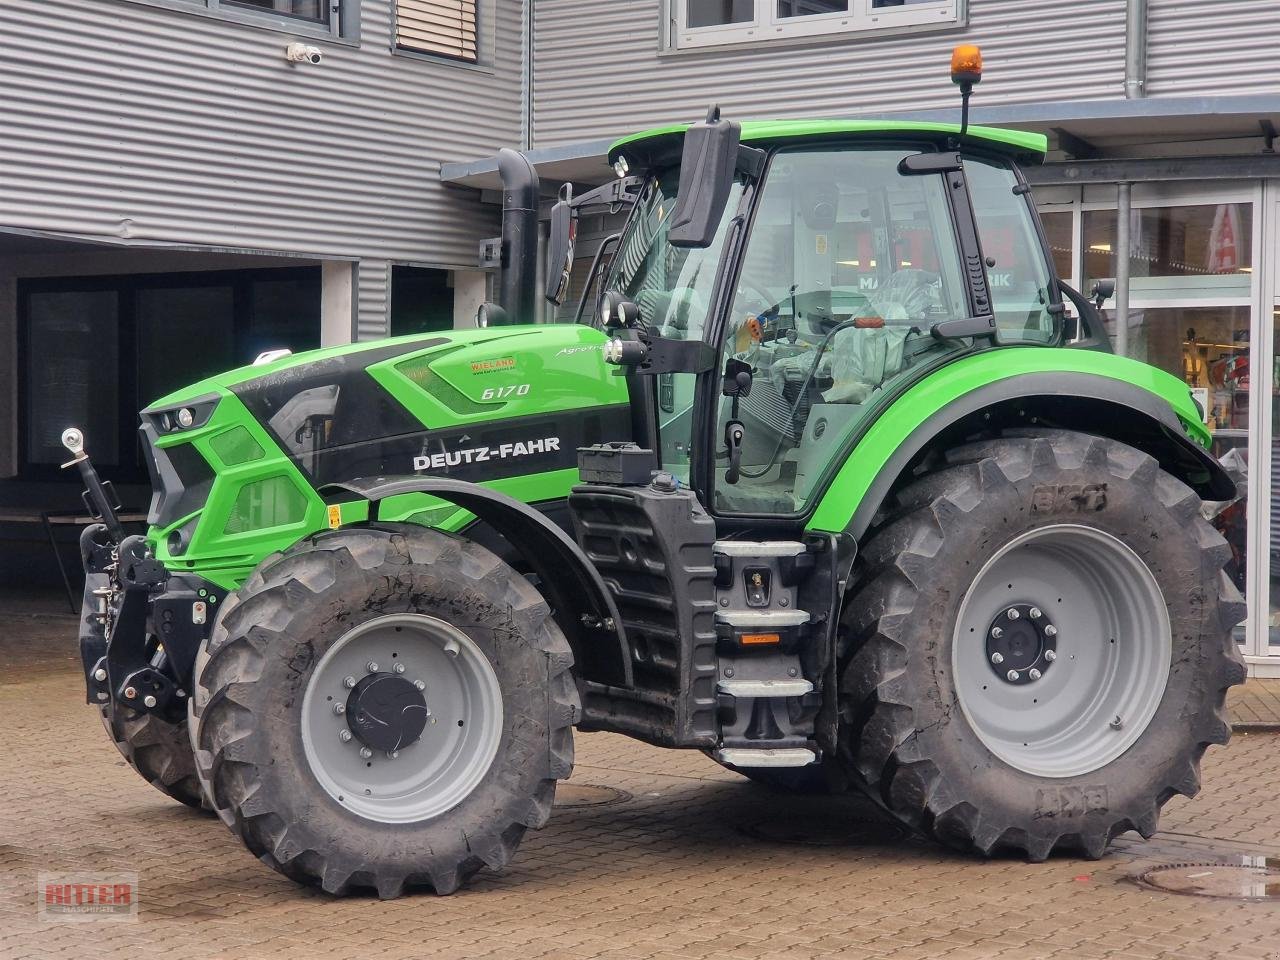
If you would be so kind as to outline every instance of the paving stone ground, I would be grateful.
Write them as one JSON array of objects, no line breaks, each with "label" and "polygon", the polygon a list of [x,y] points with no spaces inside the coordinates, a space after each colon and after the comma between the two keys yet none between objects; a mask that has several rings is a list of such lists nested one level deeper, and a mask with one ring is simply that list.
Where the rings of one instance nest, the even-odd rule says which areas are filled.
[{"label": "paving stone ground", "polygon": [[[1204,791],[1194,800],[1174,798],[1152,843],[1123,837],[1100,862],[1058,856],[1043,864],[973,859],[874,825],[874,815],[855,801],[783,797],[750,784],[698,754],[657,750],[611,734],[580,734],[569,800],[609,793],[580,789],[601,786],[626,793],[612,804],[559,807],[547,828],[528,835],[514,863],[501,874],[486,874],[453,898],[421,893],[385,903],[365,897],[335,899],[294,885],[252,859],[218,821],[165,799],[123,764],[84,702],[69,618],[0,614],[0,958],[153,958],[325,958],[465,960],[561,960],[896,958],[1280,958],[1280,904],[1205,899],[1154,892],[1131,879],[1154,864],[1280,855],[1280,734],[1239,732],[1229,747],[1212,750],[1204,762]],[[136,922],[49,923],[35,916],[37,872],[137,872],[141,911]],[[862,845],[791,845],[757,837],[870,818]]]}]

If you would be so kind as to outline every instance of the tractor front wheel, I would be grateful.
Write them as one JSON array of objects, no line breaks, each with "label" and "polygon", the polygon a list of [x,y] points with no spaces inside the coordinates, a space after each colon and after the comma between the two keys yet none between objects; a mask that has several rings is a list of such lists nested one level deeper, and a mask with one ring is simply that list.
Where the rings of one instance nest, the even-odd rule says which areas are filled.
[{"label": "tractor front wheel", "polygon": [[1223,570],[1231,551],[1200,514],[1200,499],[1144,453],[1110,439],[1045,429],[1012,434],[950,450],[944,467],[900,491],[891,517],[870,539],[860,557],[862,585],[845,614],[849,651],[841,679],[842,753],[875,797],[904,822],[950,845],[987,854],[1004,848],[1038,861],[1060,848],[1100,857],[1113,837],[1132,828],[1148,838],[1156,829],[1159,809],[1174,794],[1194,795],[1199,787],[1199,761],[1208,744],[1226,742],[1230,731],[1223,708],[1226,690],[1245,675],[1231,630],[1243,617],[1243,604]]},{"label": "tractor front wheel", "polygon": [[421,527],[387,524],[322,533],[267,561],[227,603],[196,666],[197,682],[192,704],[197,765],[217,812],[255,855],[282,873],[335,894],[370,887],[385,899],[419,884],[449,894],[479,869],[505,866],[527,828],[541,826],[550,814],[556,780],[567,778],[572,766],[571,728],[578,710],[568,645],[536,589],[494,555],[476,544]]}]

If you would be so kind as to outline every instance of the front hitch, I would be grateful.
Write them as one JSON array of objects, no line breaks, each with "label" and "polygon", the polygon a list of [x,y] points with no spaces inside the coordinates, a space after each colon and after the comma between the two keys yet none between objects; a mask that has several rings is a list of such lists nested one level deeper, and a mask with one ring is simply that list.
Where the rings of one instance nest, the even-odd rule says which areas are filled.
[{"label": "front hitch", "polygon": [[[85,449],[82,431],[69,427],[61,439],[74,458],[62,467],[76,466],[85,484],[84,503],[96,522],[83,529],[80,544],[85,583],[79,638],[86,681],[86,699],[90,704],[105,705],[113,701],[136,711],[164,714],[185,714],[186,683],[182,673],[176,673],[164,641],[171,641],[188,673],[196,644],[206,631],[206,591],[200,595],[183,584],[176,590],[168,589],[169,573],[151,554],[143,536],[126,536],[118,515],[120,505],[110,484],[99,477]],[[164,605],[159,630],[153,622],[156,603]],[[191,623],[175,620],[179,609]]]}]

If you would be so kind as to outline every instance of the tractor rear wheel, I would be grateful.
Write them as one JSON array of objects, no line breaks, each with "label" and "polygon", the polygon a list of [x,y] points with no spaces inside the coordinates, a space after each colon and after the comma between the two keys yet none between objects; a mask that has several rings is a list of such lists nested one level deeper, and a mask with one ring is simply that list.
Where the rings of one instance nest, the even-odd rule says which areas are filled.
[{"label": "tractor rear wheel", "polygon": [[550,815],[556,780],[568,778],[572,765],[572,730],[579,710],[570,649],[541,596],[524,578],[479,545],[415,525],[389,524],[345,529],[316,535],[266,562],[227,603],[197,664],[192,710],[197,764],[216,811],[256,856],[285,875],[336,894],[369,887],[386,899],[416,885],[450,894],[482,867],[503,868],[528,827],[542,826]]},{"label": "tractor rear wheel", "polygon": [[1245,615],[1239,594],[1223,572],[1230,548],[1202,517],[1196,493],[1160,469],[1155,459],[1119,442],[1079,433],[1043,430],[1011,433],[951,450],[944,466],[901,491],[888,521],[871,537],[860,557],[862,586],[847,607],[849,650],[841,678],[841,751],[873,796],[904,822],[949,845],[986,854],[1010,849],[1038,862],[1060,848],[1099,858],[1112,838],[1132,828],[1148,838],[1156,831],[1159,809],[1171,796],[1199,791],[1199,761],[1208,744],[1227,742],[1224,694],[1245,675],[1231,630]]}]

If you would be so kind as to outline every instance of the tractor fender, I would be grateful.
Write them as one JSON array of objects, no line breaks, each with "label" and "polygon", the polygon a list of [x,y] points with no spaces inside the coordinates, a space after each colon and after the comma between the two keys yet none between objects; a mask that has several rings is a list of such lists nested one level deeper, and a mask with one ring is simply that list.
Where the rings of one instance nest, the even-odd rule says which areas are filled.
[{"label": "tractor fender", "polygon": [[[1167,400],[1145,388],[1110,376],[1070,371],[1047,371],[1018,374],[977,387],[950,400],[897,440],[893,451],[882,463],[861,497],[838,493],[840,475],[827,490],[809,526],[813,529],[848,532],[860,540],[888,495],[920,455],[965,427],[1025,426],[1034,418],[1038,425],[1077,430],[1121,440],[1156,458],[1163,469],[1189,485],[1205,501],[1234,500],[1238,494],[1235,481],[1207,450],[1191,438]],[[856,445],[846,458],[857,461],[860,453]]]},{"label": "tractor fender", "polygon": [[589,680],[621,686],[632,686],[632,669],[621,618],[604,580],[574,540],[538,510],[507,495],[467,481],[432,476],[412,475],[354,479],[321,487],[321,494],[346,492],[370,502],[369,521],[378,520],[378,504],[385,498],[414,493],[424,493],[464,508],[499,532],[539,578],[539,588],[555,612],[557,622],[571,644],[576,659],[575,673]]}]

